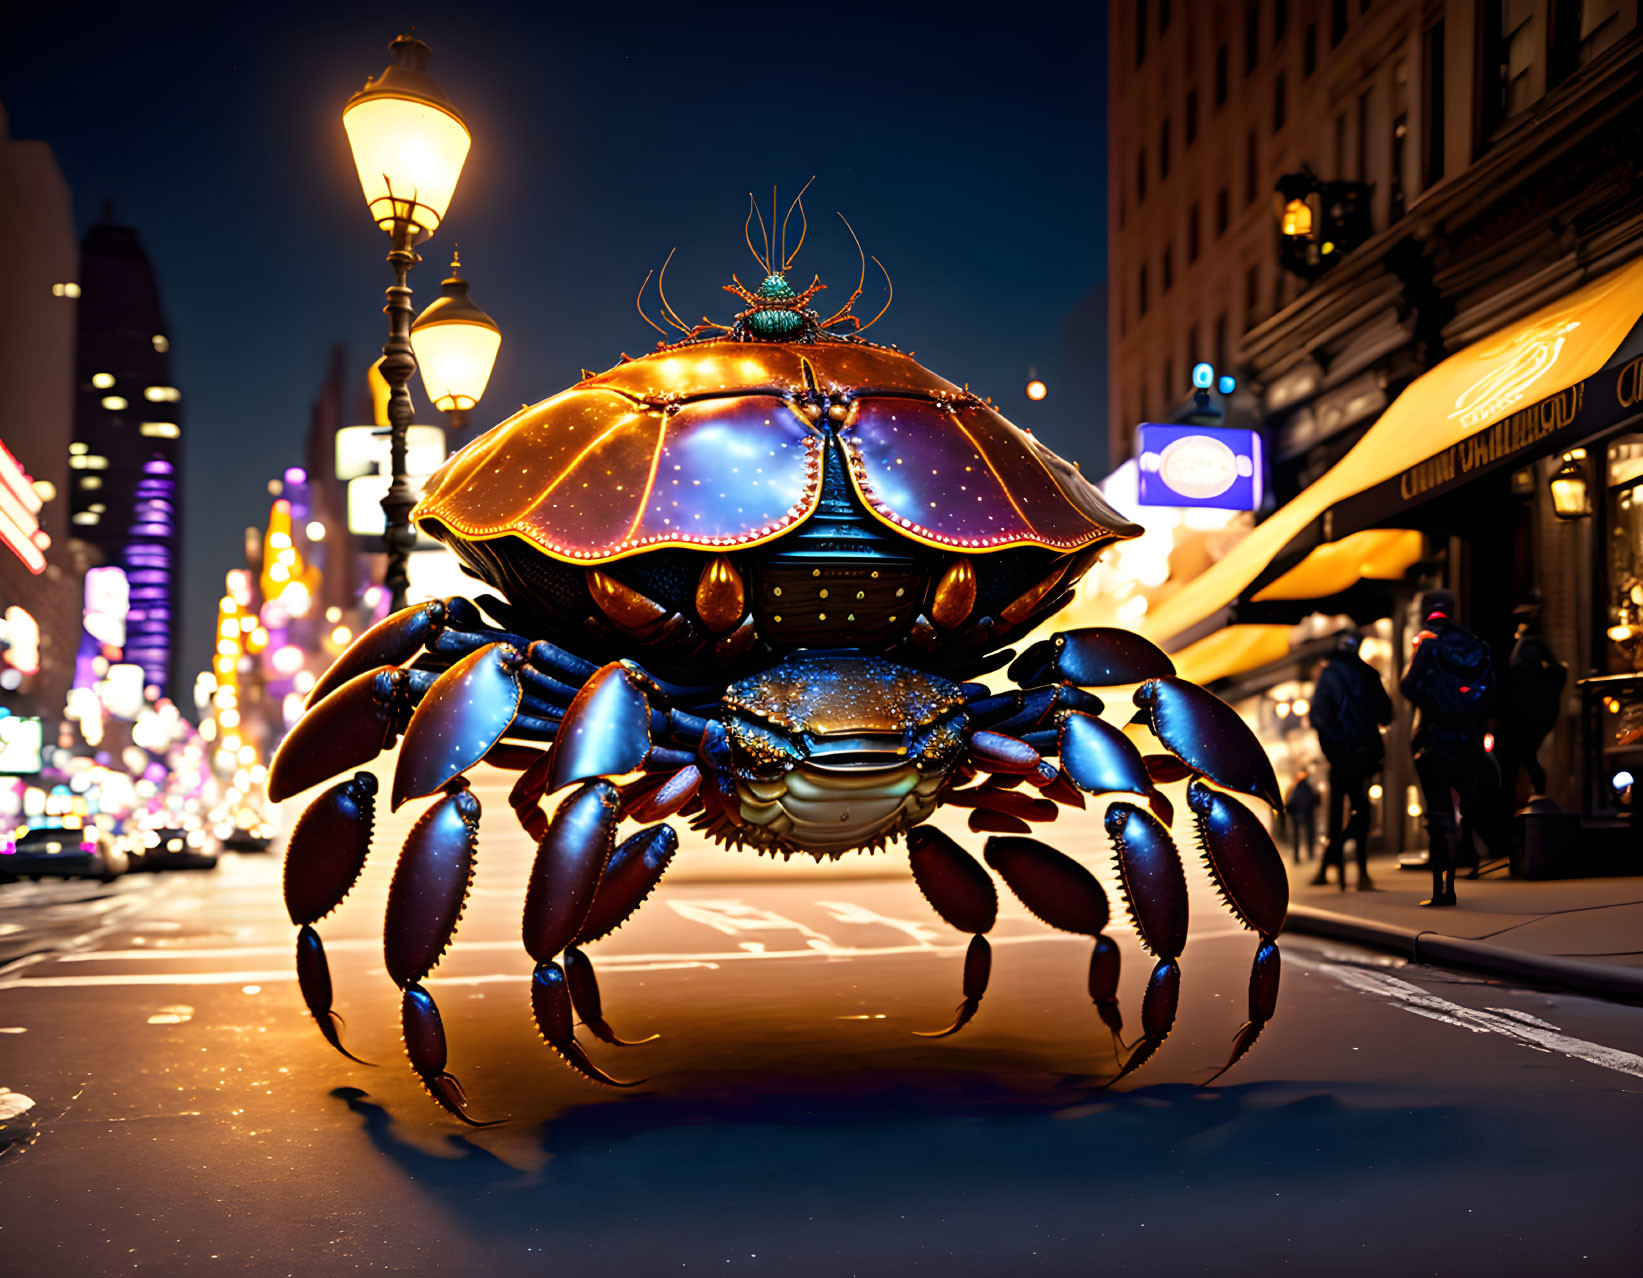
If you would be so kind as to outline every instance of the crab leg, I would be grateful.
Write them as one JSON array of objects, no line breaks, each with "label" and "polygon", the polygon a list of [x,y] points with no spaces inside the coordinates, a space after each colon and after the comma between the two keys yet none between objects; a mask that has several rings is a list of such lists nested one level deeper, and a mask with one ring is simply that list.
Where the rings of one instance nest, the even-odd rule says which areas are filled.
[{"label": "crab leg", "polygon": [[1102,1020],[1114,1035],[1115,1045],[1123,1023],[1116,999],[1121,959],[1114,943],[1102,933],[1111,915],[1105,890],[1088,870],[1068,856],[1036,840],[1023,837],[996,837],[988,839],[984,853],[987,864],[997,871],[1022,903],[1039,919],[1053,928],[1094,938],[1088,978],[1089,994]]},{"label": "crab leg", "polygon": [[592,962],[577,946],[602,939],[621,926],[649,894],[665,870],[677,845],[677,835],[671,827],[657,824],[626,839],[612,855],[573,945],[564,951],[565,982],[576,1013],[591,1032],[602,1041],[617,1046],[632,1046],[652,1041],[660,1036],[653,1034],[639,1040],[623,1040],[617,1036],[603,1017],[601,996]]},{"label": "crab leg", "polygon": [[410,712],[409,672],[387,665],[353,678],[302,717],[285,737],[270,764],[267,785],[270,800],[280,802],[345,771],[370,763],[400,735]]},{"label": "crab leg", "polygon": [[1122,629],[1095,627],[1057,633],[1029,647],[1009,666],[1008,677],[1018,685],[1030,686],[1053,681],[1063,681],[1083,687],[1107,687],[1134,683],[1176,673],[1172,661],[1164,652],[1140,636]]},{"label": "crab leg", "polygon": [[591,1079],[617,1086],[628,1086],[604,1072],[589,1057],[574,1035],[571,988],[556,958],[578,939],[594,903],[599,882],[612,856],[619,798],[615,785],[602,779],[585,783],[562,802],[539,845],[525,899],[523,925],[525,947],[537,964],[532,985],[532,1009],[541,1036],[568,1064]]},{"label": "crab leg", "polygon": [[436,1004],[420,983],[440,961],[461,916],[472,877],[481,805],[460,776],[447,783],[444,795],[419,818],[406,839],[389,891],[384,930],[384,955],[388,973],[403,990],[402,1015],[405,1046],[412,1066],[429,1094],[445,1109],[469,1125],[482,1125],[465,1113],[466,1098],[459,1082],[447,1072],[445,1036]]},{"label": "crab leg", "polygon": [[978,1009],[988,983],[991,965],[991,948],[984,935],[996,922],[998,905],[996,888],[983,867],[954,841],[935,827],[921,825],[908,832],[909,864],[920,891],[944,921],[959,931],[972,933],[963,968],[963,998],[953,1022],[941,1031],[917,1031],[921,1037],[939,1038],[954,1034],[970,1021]]},{"label": "crab leg", "polygon": [[1180,972],[1177,960],[1185,945],[1188,925],[1188,902],[1185,878],[1178,853],[1166,830],[1149,812],[1121,800],[1110,805],[1104,822],[1115,850],[1123,897],[1143,947],[1158,957],[1144,995],[1142,1013],[1143,1036],[1115,1078],[1113,1084],[1145,1062],[1165,1040],[1173,1024],[1178,1001]]},{"label": "crab leg", "polygon": [[1288,881],[1281,858],[1266,828],[1247,808],[1194,779],[1188,787],[1188,804],[1194,814],[1205,864],[1228,906],[1244,925],[1254,930],[1260,940],[1250,977],[1247,1020],[1238,1031],[1228,1060],[1206,1083],[1214,1081],[1245,1054],[1273,1014],[1278,991],[1281,961],[1275,941],[1287,915]]},{"label": "crab leg", "polygon": [[1235,710],[1206,690],[1173,676],[1148,679],[1135,690],[1134,702],[1139,708],[1136,718],[1147,725],[1164,747],[1187,767],[1225,789],[1259,798],[1280,812],[1283,804],[1274,769],[1259,741]]},{"label": "crab leg", "polygon": [[392,805],[395,810],[410,799],[434,793],[482,759],[504,736],[519,712],[522,692],[518,671],[524,659],[519,648],[498,642],[474,651],[438,676],[409,720],[394,777]]},{"label": "crab leg", "polygon": [[305,700],[305,706],[315,706],[350,680],[367,671],[383,666],[397,666],[413,657],[445,625],[447,613],[446,601],[434,600],[398,611],[370,627],[355,640],[317,681]]},{"label": "crab leg", "polygon": [[332,984],[323,945],[312,925],[332,912],[351,890],[366,860],[372,828],[377,784],[373,774],[361,772],[325,791],[307,808],[294,827],[288,843],[284,871],[284,897],[292,922],[299,926],[296,962],[300,989],[309,1010],[328,1042],[348,1058],[367,1065],[343,1046],[339,1034],[341,1018],[332,1008]]}]

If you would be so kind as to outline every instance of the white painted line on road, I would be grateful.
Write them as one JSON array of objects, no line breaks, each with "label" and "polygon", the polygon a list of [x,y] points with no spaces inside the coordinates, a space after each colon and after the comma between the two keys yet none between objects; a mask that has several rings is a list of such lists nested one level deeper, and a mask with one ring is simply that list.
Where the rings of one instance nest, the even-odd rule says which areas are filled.
[{"label": "white painted line on road", "polygon": [[[761,960],[824,959],[829,961],[909,955],[959,956],[966,952],[968,941],[944,945],[920,944],[857,948],[838,945],[818,940],[803,948],[786,950],[748,949],[700,953],[671,953],[595,956],[600,974],[694,968],[716,968],[725,963]],[[218,972],[162,972],[116,973],[79,976],[40,976],[0,981],[0,991],[22,989],[112,987],[116,986],[219,985],[271,984],[296,980],[294,969]],[[991,937],[993,947],[1045,943],[1090,943],[1086,936],[1046,931],[1015,936]],[[464,976],[433,976],[435,986],[472,986],[529,980],[529,971]],[[1250,935],[1241,928],[1195,934],[1195,941]],[[136,951],[133,957],[154,957],[148,951]],[[167,951],[165,956],[178,957],[177,951]]]},{"label": "white painted line on road", "polygon": [[1619,1072],[1643,1078],[1643,1057],[1601,1044],[1564,1035],[1557,1026],[1528,1014],[1509,1009],[1474,1009],[1437,996],[1413,984],[1381,972],[1324,962],[1319,967],[1344,985],[1385,1000],[1407,1012],[1479,1033],[1496,1033],[1543,1051],[1556,1053]]}]

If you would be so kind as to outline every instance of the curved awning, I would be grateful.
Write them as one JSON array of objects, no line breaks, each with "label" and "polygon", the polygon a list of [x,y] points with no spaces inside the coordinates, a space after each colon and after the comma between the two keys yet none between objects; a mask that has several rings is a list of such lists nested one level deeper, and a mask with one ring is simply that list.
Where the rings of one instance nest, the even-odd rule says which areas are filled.
[{"label": "curved awning", "polygon": [[[1413,382],[1336,465],[1248,534],[1230,552],[1147,614],[1141,631],[1167,647],[1237,600],[1298,539],[1315,539],[1324,514],[1341,507],[1356,529],[1387,515],[1386,500],[1399,497],[1408,504],[1465,481],[1474,473],[1520,455],[1539,456],[1532,448],[1584,430],[1580,420],[1590,406],[1593,431],[1617,419],[1610,400],[1627,409],[1626,366],[1588,394],[1585,382],[1603,370],[1643,314],[1643,262],[1641,258],[1449,357]],[[1317,575],[1335,580],[1365,544],[1348,537],[1318,546],[1298,565],[1262,588],[1261,597],[1305,598],[1309,595],[1268,595],[1275,588]],[[1634,369],[1630,377],[1635,409],[1640,375]]]}]

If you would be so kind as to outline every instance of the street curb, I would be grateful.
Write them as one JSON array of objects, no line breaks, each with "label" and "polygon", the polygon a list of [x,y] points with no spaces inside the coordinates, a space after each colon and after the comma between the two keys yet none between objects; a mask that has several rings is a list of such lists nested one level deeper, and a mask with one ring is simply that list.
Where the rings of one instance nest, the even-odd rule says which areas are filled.
[{"label": "street curb", "polygon": [[1291,905],[1285,931],[1349,941],[1393,952],[1415,963],[1440,964],[1531,981],[1591,995],[1628,1002],[1643,1002],[1643,970],[1558,957],[1532,954],[1482,942],[1360,918],[1306,906]]}]

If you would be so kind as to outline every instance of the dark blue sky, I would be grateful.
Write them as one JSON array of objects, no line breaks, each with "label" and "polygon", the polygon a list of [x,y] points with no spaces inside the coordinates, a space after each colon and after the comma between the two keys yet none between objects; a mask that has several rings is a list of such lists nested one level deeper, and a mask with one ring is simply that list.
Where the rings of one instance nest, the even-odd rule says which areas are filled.
[{"label": "dark blue sky", "polygon": [[[467,119],[475,142],[448,217],[413,278],[419,308],[435,295],[455,240],[476,296],[505,332],[497,370],[474,420],[487,425],[656,340],[632,309],[639,282],[677,244],[668,295],[682,315],[727,318],[735,301],[717,286],[752,266],[740,239],[748,189],[795,191],[811,173],[811,235],[794,272],[819,272],[841,304],[855,282],[856,254],[832,210],[842,209],[895,280],[895,304],[872,333],[999,402],[1008,415],[1099,474],[1105,439],[1102,369],[1064,344],[1067,315],[1105,276],[1105,19],[1101,5],[1000,6],[977,18],[967,5],[584,4],[567,13],[546,5],[468,3],[430,12],[378,4],[291,2],[274,7],[9,1],[0,20],[0,89],[15,137],[48,140],[71,185],[82,230],[108,196],[151,253],[170,320],[174,375],[186,398],[187,672],[205,666],[222,573],[241,560],[240,530],[266,515],[265,481],[298,461],[328,347],[343,339],[362,375],[382,343],[385,238],[368,221],[339,120],[342,102],[388,62],[386,43],[410,21],[435,50],[430,70]],[[1032,405],[1023,394],[1029,364],[1051,385],[1050,398]],[[871,279],[862,306],[883,300]]]}]

